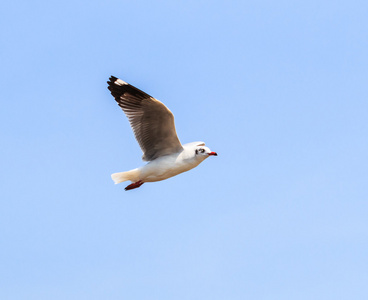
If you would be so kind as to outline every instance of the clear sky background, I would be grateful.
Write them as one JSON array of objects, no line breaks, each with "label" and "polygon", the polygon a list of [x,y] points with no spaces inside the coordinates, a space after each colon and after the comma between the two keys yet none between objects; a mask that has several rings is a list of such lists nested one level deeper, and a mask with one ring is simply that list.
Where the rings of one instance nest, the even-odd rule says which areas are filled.
[{"label": "clear sky background", "polygon": [[[19,1],[2,1],[0,8],[1,59],[0,120],[1,125],[0,294],[2,300],[25,299],[150,299],[209,299],[213,300],[232,299],[368,299],[368,19],[368,1],[198,1]],[[136,86],[162,101],[173,111],[180,140],[184,143],[202,140],[220,156],[210,158],[194,170],[162,182],[148,183],[133,191],[124,192],[125,183],[114,186],[110,173],[128,170],[142,165],[141,152],[125,116],[108,91],[106,82],[112,74]]]}]

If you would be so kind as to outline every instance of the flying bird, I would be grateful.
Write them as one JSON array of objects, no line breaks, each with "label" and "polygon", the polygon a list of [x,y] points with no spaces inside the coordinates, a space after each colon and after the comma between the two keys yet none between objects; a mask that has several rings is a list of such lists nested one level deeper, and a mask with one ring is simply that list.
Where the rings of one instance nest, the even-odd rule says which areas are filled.
[{"label": "flying bird", "polygon": [[116,184],[129,180],[133,182],[124,189],[129,190],[137,188],[146,182],[154,182],[164,180],[190,170],[197,166],[207,158],[211,156],[217,156],[217,152],[213,152],[202,142],[194,142],[182,145],[180,142],[176,132],[173,114],[163,103],[135,87],[111,75],[108,82],[108,88],[113,96],[128,118],[136,139],[138,142],[143,152],[142,160],[149,162],[146,165],[129,171],[111,174],[111,177]]}]

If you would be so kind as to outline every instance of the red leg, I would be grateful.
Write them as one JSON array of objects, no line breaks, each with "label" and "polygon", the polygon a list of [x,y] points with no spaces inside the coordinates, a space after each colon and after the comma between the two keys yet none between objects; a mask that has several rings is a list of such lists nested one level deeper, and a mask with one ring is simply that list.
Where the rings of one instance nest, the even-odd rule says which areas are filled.
[{"label": "red leg", "polygon": [[126,191],[129,190],[137,188],[139,188],[144,182],[140,180],[141,181],[138,181],[129,185],[125,188]]}]

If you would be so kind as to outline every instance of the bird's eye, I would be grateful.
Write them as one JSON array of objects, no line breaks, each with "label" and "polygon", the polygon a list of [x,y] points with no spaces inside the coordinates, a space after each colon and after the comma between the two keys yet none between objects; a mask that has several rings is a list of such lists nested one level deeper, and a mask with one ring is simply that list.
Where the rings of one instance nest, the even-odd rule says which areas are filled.
[{"label": "bird's eye", "polygon": [[204,149],[200,149],[200,152],[203,153],[206,151]]}]

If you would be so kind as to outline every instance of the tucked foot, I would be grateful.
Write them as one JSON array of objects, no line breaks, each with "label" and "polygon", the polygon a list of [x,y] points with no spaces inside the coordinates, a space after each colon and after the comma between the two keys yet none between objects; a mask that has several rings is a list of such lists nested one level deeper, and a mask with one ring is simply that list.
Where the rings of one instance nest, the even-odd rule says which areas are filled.
[{"label": "tucked foot", "polygon": [[141,181],[138,181],[129,185],[125,188],[126,191],[129,190],[137,188],[139,188],[144,182],[140,180]]}]

